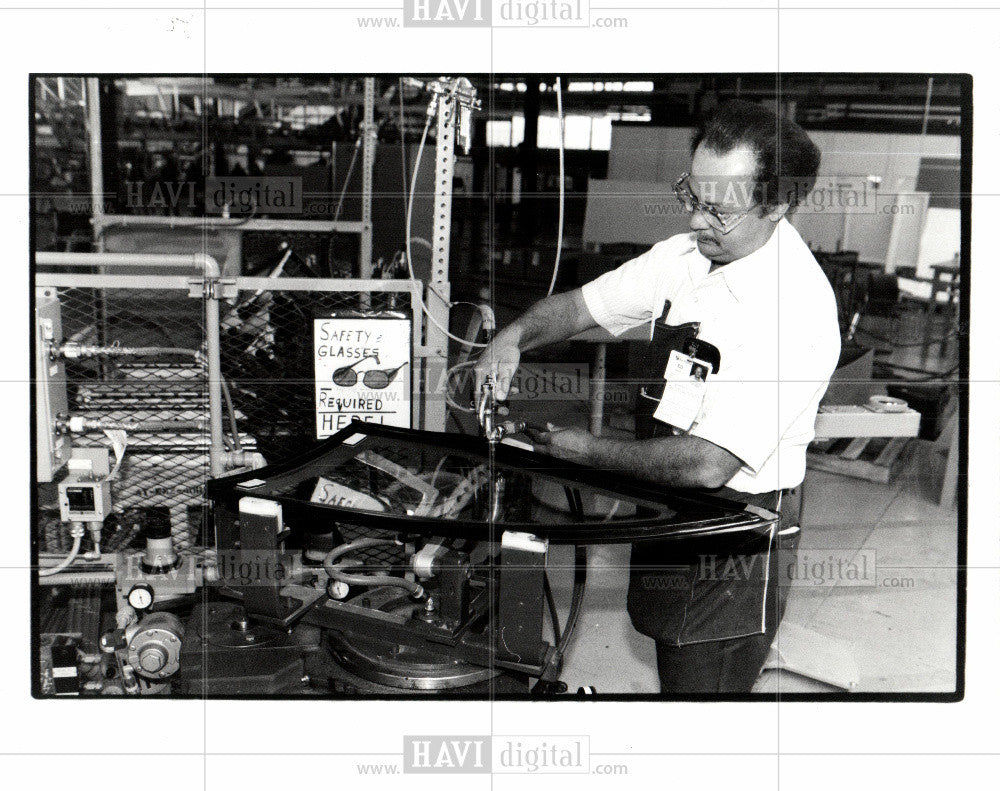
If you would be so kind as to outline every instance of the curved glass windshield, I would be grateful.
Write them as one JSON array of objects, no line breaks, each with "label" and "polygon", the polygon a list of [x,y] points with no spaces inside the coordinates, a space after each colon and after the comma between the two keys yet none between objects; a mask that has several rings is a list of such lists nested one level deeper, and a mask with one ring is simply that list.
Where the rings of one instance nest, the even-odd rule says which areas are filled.
[{"label": "curved glass windshield", "polygon": [[381,518],[387,528],[394,519],[494,525],[552,536],[575,525],[604,529],[605,541],[610,541],[618,530],[634,525],[656,525],[661,535],[666,527],[680,532],[742,528],[763,521],[745,512],[743,505],[686,493],[659,491],[607,473],[561,462],[551,457],[501,445],[491,449],[485,441],[465,436],[447,435],[358,424],[333,437],[312,452],[284,463],[239,476],[241,481],[234,480],[235,494],[276,498],[295,507],[300,519],[303,513],[315,513],[317,525],[332,518],[350,522],[350,513]]}]

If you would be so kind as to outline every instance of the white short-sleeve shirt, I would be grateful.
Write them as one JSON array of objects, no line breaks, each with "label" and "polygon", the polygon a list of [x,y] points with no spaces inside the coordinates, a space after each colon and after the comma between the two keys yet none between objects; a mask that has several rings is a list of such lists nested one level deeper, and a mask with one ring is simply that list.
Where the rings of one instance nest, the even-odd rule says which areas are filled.
[{"label": "white short-sleeve shirt", "polygon": [[736,490],[756,493],[797,486],[804,479],[807,445],[813,438],[817,408],[839,359],[840,339],[836,303],[830,284],[805,243],[787,220],[782,219],[766,244],[753,253],[709,272],[712,263],[697,250],[694,233],[677,235],[655,245],[649,251],[583,286],[582,292],[589,311],[597,323],[617,336],[633,327],[659,319],[667,299],[672,304],[666,321],[672,325],[695,321],[702,325],[698,337],[715,345],[721,352],[721,369],[710,377],[702,407],[688,434],[706,439],[736,455],[745,464],[726,485]]}]

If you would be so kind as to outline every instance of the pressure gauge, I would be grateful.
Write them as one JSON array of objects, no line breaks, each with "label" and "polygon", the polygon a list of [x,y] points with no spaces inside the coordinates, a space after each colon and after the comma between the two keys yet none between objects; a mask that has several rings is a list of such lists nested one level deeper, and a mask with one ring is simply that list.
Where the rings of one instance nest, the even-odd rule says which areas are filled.
[{"label": "pressure gauge", "polygon": [[350,594],[350,586],[342,581],[334,580],[329,583],[327,591],[330,597],[335,600],[343,600]]},{"label": "pressure gauge", "polygon": [[153,588],[147,584],[141,583],[132,587],[128,594],[127,599],[128,603],[137,611],[143,611],[149,609],[153,603]]}]

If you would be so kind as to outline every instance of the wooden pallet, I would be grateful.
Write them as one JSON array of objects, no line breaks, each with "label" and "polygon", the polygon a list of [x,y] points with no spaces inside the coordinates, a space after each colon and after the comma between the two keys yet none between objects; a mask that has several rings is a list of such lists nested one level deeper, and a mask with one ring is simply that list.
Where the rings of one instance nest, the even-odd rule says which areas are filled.
[{"label": "wooden pallet", "polygon": [[846,438],[816,441],[811,445],[807,454],[807,464],[808,468],[836,473],[881,483],[889,483],[897,473],[903,462],[903,452],[909,443],[910,437],[877,438],[871,437],[858,437],[852,439]]}]

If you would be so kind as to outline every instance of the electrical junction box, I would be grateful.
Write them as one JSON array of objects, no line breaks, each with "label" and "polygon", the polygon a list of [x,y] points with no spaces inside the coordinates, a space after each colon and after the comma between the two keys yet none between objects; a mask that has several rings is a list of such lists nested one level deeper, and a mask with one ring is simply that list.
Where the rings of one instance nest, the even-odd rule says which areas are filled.
[{"label": "electrical junction box", "polygon": [[92,481],[69,478],[59,484],[60,519],[64,521],[93,522],[101,523],[111,512],[110,483],[106,481]]},{"label": "electrical junction box", "polygon": [[73,450],[68,463],[69,473],[66,479],[59,484],[58,490],[61,520],[65,522],[71,521],[97,523],[103,522],[110,513],[111,505],[109,474],[109,451],[105,448],[78,448]]}]

